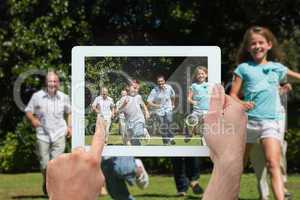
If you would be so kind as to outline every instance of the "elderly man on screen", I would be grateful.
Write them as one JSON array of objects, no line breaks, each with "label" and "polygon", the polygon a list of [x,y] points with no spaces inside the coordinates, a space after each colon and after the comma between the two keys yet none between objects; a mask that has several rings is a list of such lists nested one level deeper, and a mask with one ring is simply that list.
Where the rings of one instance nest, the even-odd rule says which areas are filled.
[{"label": "elderly man on screen", "polygon": [[105,142],[107,145],[108,141],[109,133],[111,124],[112,122],[112,118],[114,118],[115,112],[115,106],[114,102],[112,98],[108,96],[108,88],[106,87],[102,87],[100,91],[100,95],[96,97],[93,103],[92,104],[92,112],[93,110],[96,114],[97,112],[97,119],[102,118],[104,119],[105,125],[106,126],[105,131]]}]

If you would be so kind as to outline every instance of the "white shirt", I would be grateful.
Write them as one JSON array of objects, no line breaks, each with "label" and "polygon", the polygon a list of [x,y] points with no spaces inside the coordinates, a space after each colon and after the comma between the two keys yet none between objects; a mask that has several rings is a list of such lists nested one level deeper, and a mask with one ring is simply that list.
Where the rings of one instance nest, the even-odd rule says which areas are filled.
[{"label": "white shirt", "polygon": [[54,142],[59,138],[66,135],[67,127],[66,122],[64,118],[64,113],[71,113],[71,109],[69,96],[60,91],[57,91],[55,96],[50,96],[45,90],[41,90],[35,93],[34,93],[25,109],[25,112],[31,112],[38,118],[41,123],[41,126],[36,128],[37,139],[47,142]]},{"label": "white shirt", "polygon": [[105,100],[102,96],[97,96],[94,101],[92,105],[94,107],[98,108],[100,111],[101,112],[97,114],[105,119],[110,119],[112,115],[112,111],[111,111],[114,106],[114,103],[112,98],[107,96]]}]

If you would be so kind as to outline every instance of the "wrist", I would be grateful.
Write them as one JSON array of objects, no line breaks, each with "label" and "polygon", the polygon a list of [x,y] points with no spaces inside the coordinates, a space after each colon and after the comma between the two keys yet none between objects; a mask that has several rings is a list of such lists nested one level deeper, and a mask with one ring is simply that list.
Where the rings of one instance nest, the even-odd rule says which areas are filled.
[{"label": "wrist", "polygon": [[32,116],[31,121],[38,121],[38,118],[36,116]]}]

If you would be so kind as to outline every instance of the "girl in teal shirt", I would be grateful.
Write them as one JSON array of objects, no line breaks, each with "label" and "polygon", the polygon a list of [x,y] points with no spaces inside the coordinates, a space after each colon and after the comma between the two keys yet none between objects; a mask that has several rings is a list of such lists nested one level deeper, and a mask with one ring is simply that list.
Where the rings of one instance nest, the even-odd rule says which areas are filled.
[{"label": "girl in teal shirt", "polygon": [[[209,94],[211,90],[211,87],[207,80],[208,77],[207,68],[202,66],[197,66],[194,72],[193,78],[193,82],[188,92],[188,98],[187,96],[188,103],[189,103],[193,106],[193,110],[192,114],[188,115],[186,119],[186,122],[187,126],[192,126],[192,133],[195,134],[196,132],[196,127],[199,127],[200,129],[203,124],[203,118],[208,111],[209,105]],[[189,141],[190,134],[187,134],[189,132],[186,127],[186,135],[185,141]],[[206,144],[203,137],[202,140],[202,144],[206,145]],[[198,130],[201,131],[202,133],[202,130]]]},{"label": "girl in teal shirt", "polygon": [[[274,195],[276,200],[284,200],[284,188],[282,176],[280,169],[280,150],[281,146],[280,127],[280,121],[282,116],[280,112],[281,105],[278,90],[280,81],[287,75],[300,80],[300,74],[292,71],[280,63],[283,55],[278,45],[276,38],[269,29],[262,27],[255,26],[248,29],[245,34],[240,48],[238,54],[237,61],[239,65],[234,72],[234,78],[230,95],[243,105],[248,114],[247,135],[247,142],[245,154],[245,161],[247,161],[252,144],[260,141],[264,150],[266,161],[266,165],[271,176],[271,182]],[[242,90],[244,98],[240,99],[239,95]]]}]

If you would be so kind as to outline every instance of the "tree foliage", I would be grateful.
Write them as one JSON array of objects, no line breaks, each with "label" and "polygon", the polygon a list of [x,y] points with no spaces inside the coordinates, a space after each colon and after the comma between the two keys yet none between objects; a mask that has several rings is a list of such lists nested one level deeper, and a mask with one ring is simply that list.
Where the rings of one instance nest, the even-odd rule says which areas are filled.
[{"label": "tree foliage", "polygon": [[[299,49],[300,37],[300,1],[288,0],[284,1],[274,0],[240,0],[234,1],[208,0],[167,0],[163,1],[155,0],[126,0],[120,1],[98,0],[2,0],[0,6],[0,90],[2,94],[0,98],[0,145],[8,133],[15,133],[17,123],[22,121],[23,113],[16,105],[13,98],[13,92],[14,84],[20,74],[33,69],[47,70],[51,68],[56,69],[61,77],[63,86],[67,91],[70,81],[70,59],[72,47],[78,45],[216,45],[222,48],[223,75],[233,68],[236,51],[241,41],[244,31],[251,25],[257,24],[269,27],[274,32],[287,55],[285,64],[295,70],[300,71]],[[160,61],[156,63],[149,61],[139,65],[128,65],[127,70],[134,74],[135,78],[140,79],[147,78],[152,81],[156,73],[165,73],[168,77],[174,70],[168,61]],[[23,100],[26,104],[32,93],[42,85],[42,79],[40,75],[27,77],[20,91]],[[119,62],[108,64],[107,68],[114,68],[122,67]],[[103,66],[90,67],[91,72],[99,69],[101,71]],[[118,94],[116,89],[114,95]]]}]

